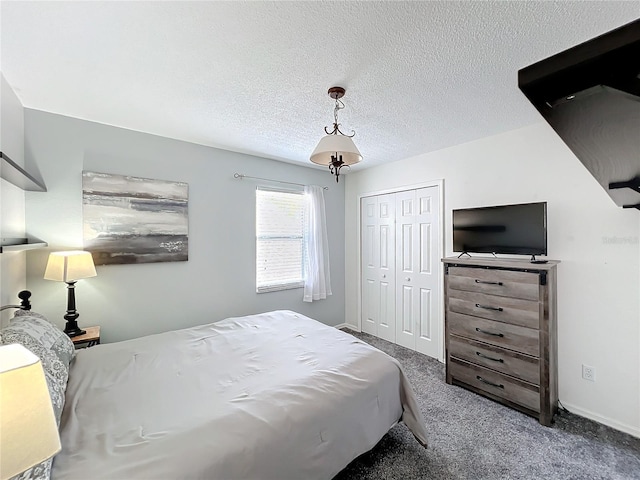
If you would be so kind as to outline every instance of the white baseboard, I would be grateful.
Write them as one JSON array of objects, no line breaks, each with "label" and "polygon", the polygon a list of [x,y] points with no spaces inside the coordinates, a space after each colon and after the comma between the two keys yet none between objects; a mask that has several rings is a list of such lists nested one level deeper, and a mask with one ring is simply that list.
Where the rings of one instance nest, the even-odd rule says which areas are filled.
[{"label": "white baseboard", "polygon": [[341,330],[345,328],[354,329],[352,325],[346,323],[342,323],[342,324],[335,325],[335,329],[336,328]]},{"label": "white baseboard", "polygon": [[568,411],[575,414],[595,421],[638,438],[640,438],[640,428],[626,425],[609,418],[581,408],[566,402],[561,401]]},{"label": "white baseboard", "polygon": [[341,329],[347,328],[353,331],[357,332],[361,331],[357,328],[358,327],[351,324],[345,323],[341,323],[343,324],[336,325],[335,328],[339,329],[343,330]]}]

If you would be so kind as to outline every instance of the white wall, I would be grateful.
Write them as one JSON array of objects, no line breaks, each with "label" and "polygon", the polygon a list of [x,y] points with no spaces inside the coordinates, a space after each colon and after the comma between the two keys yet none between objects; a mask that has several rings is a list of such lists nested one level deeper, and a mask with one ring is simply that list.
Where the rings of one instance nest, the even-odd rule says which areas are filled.
[{"label": "white wall", "polygon": [[[98,277],[80,281],[75,289],[80,326],[102,325],[103,341],[109,342],[214,321],[227,317],[278,309],[293,309],[330,325],[344,323],[344,183],[336,185],[329,173],[322,170],[302,167],[38,111],[25,109],[26,156],[37,165],[48,188],[48,193],[27,193],[27,229],[31,234],[48,242],[50,249],[29,251],[27,259],[27,285],[33,292],[33,306],[63,327],[66,304],[65,284],[42,280],[49,251],[82,247],[82,207],[81,174],[84,170],[185,182],[189,183],[189,262],[97,266]],[[331,188],[325,192],[329,238],[333,295],[326,300],[303,304],[301,289],[261,294],[255,294],[255,180],[234,180],[233,172],[301,183],[327,185]]]},{"label": "white wall", "polygon": [[[0,180],[0,237],[5,238],[16,238],[24,236],[25,224],[25,192],[5,180]],[[0,305],[10,304],[15,305],[21,301],[17,298],[17,293],[26,288],[26,252],[7,252],[0,254]],[[5,310],[0,317],[0,327],[5,326],[8,320],[13,314],[14,310]]]},{"label": "white wall", "polygon": [[[444,179],[445,219],[445,254],[452,255],[451,211],[458,208],[541,201],[548,201],[548,244],[549,258],[560,260],[558,294],[559,395],[562,403],[570,410],[640,437],[640,250],[638,244],[640,211],[618,208],[597,182],[548,126],[543,123],[450,148],[350,174],[346,179],[346,321],[357,326],[357,277],[359,269],[356,250],[359,239],[357,225],[358,195],[435,179]],[[582,363],[596,367],[597,379],[594,383],[581,379]]]},{"label": "white wall", "polygon": [[[0,151],[7,155],[17,164],[24,167],[24,137],[23,133],[24,121],[23,106],[2,74],[0,72]],[[25,195],[24,191],[4,180],[0,180],[0,237],[4,238],[21,237],[25,236]],[[18,304],[17,293],[25,288],[26,282],[26,256],[25,252],[0,253],[0,305]],[[0,326],[4,324],[12,314],[11,310],[3,311],[0,317]]]},{"label": "white wall", "polygon": [[20,101],[2,73],[0,71],[0,143],[1,151],[6,154],[17,164],[24,167],[24,110]]}]

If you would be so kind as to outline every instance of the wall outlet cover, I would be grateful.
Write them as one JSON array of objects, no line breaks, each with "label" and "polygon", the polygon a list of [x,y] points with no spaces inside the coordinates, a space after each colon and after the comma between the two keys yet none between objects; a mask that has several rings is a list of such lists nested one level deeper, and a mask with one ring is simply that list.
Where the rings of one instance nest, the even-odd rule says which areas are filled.
[{"label": "wall outlet cover", "polygon": [[596,376],[596,371],[595,367],[593,367],[583,364],[582,367],[582,378],[589,381],[595,382]]}]

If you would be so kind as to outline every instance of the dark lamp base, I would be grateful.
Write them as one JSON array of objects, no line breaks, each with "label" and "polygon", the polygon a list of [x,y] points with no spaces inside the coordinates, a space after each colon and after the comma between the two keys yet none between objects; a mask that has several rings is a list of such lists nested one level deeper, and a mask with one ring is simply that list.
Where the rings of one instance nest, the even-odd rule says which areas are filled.
[{"label": "dark lamp base", "polygon": [[64,331],[69,337],[74,337],[85,334],[87,332],[79,328],[77,321],[79,315],[76,310],[75,299],[75,281],[70,282],[66,282],[68,289],[67,312],[64,316],[66,323]]},{"label": "dark lamp base", "polygon": [[82,335],[86,333],[86,331],[81,329],[77,326],[77,322],[75,326],[70,326],[69,323],[71,322],[67,322],[67,325],[65,326],[64,333],[66,333],[70,338]]}]

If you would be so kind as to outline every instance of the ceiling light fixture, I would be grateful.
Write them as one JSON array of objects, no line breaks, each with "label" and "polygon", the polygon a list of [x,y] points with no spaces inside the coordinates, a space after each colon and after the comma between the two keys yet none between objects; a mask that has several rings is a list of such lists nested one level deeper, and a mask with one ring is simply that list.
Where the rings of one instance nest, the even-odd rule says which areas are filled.
[{"label": "ceiling light fixture", "polygon": [[341,87],[331,87],[328,91],[328,95],[335,100],[333,130],[329,131],[328,127],[324,127],[327,135],[322,138],[314,150],[310,158],[311,162],[329,167],[329,171],[336,176],[336,182],[338,182],[340,173],[342,167],[356,164],[362,160],[362,156],[355,145],[351,138],[356,134],[352,129],[352,135],[345,135],[340,129],[340,124],[338,121],[338,111],[346,107],[340,99],[345,95],[345,89]]}]

